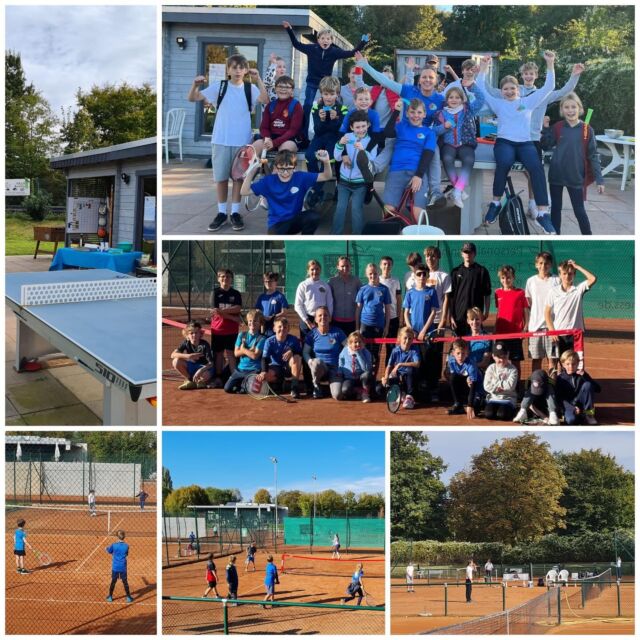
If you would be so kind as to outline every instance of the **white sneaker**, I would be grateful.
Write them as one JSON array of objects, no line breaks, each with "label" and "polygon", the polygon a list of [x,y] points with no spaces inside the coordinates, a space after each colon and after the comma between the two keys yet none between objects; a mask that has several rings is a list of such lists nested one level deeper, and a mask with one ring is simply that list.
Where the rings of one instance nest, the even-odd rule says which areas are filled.
[{"label": "white sneaker", "polygon": [[530,202],[527,209],[527,216],[533,220],[537,219],[538,213],[538,212],[536,204]]},{"label": "white sneaker", "polygon": [[462,200],[464,201],[468,199],[469,198],[469,194],[465,191],[463,189],[462,194]]},{"label": "white sneaker", "polygon": [[403,405],[402,405],[404,409],[413,409],[415,405],[415,401],[411,395],[407,395],[404,400]]},{"label": "white sneaker", "polygon": [[462,196],[461,192],[455,190],[452,197],[452,201],[456,207],[462,210],[464,205]]},{"label": "white sneaker", "polygon": [[518,412],[514,418],[513,417],[513,422],[516,422],[523,423],[527,422],[527,410],[524,408],[520,408]]},{"label": "white sneaker", "polygon": [[555,426],[560,424],[559,418],[556,412],[552,410],[549,414],[548,423],[550,425]]}]

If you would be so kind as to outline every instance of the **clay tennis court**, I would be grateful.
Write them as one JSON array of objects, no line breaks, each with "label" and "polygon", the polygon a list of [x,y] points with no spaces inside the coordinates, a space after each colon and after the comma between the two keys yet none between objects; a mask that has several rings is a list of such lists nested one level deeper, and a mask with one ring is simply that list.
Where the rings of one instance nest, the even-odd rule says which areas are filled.
[{"label": "clay tennis court", "polygon": [[[60,513],[54,518],[44,510],[37,512],[8,508],[5,539],[6,584],[6,633],[11,634],[156,634],[157,589],[156,572],[156,513],[113,509],[110,517],[103,512],[92,518],[86,510]],[[127,605],[121,581],[116,585],[113,604],[106,602],[111,578],[111,557],[104,549],[117,539],[109,531],[124,529],[127,534],[126,541],[129,545],[128,580],[134,602]],[[40,566],[33,552],[28,549],[25,563],[30,575],[16,574],[13,550],[13,531],[17,517],[25,518],[28,543],[38,551],[50,555],[51,563],[47,566]]]},{"label": "clay tennis court", "polygon": [[[357,552],[342,555],[341,561],[328,561],[331,553],[323,552],[308,557],[308,548],[294,551],[307,557],[285,559],[285,573],[280,573],[280,584],[276,586],[276,601],[282,601],[339,605],[357,563],[364,559],[364,583],[366,591],[372,596],[376,606],[384,605],[385,591],[385,565],[383,553]],[[228,608],[230,633],[271,634],[275,633],[298,634],[318,633],[327,634],[384,634],[384,612],[293,607],[272,608],[264,609],[258,605],[244,605]],[[214,602],[180,602],[163,600],[163,634],[223,633],[222,604]],[[206,587],[206,557],[200,561],[163,569],[163,595],[201,597]],[[237,566],[239,577],[238,599],[263,600],[265,593],[263,581],[267,552],[260,549],[256,557],[257,571],[244,572],[244,554],[237,554]],[[229,556],[215,558],[219,583],[218,590],[221,596],[226,596],[225,569]],[[290,547],[279,547],[277,554],[273,552],[275,564],[280,568],[282,552],[292,553]]]},{"label": "clay tennis court", "polygon": [[[502,611],[502,587],[498,584],[489,588],[482,584],[474,584],[471,603],[467,604],[465,598],[465,586],[448,586],[448,615],[444,616],[444,586],[415,586],[415,593],[407,593],[406,586],[391,586],[391,633],[396,634],[417,634],[464,622]],[[615,585],[606,589],[597,597],[587,602],[586,610],[576,606],[571,596],[573,587],[568,587],[562,595],[562,626],[540,621],[535,626],[535,634],[634,634],[634,582],[621,583],[621,617],[617,617],[617,597]],[[506,590],[506,608],[510,609],[544,594],[545,587],[526,588],[518,586],[508,586]]]},{"label": "clay tennis court", "polygon": [[[297,425],[313,426],[330,425],[382,426],[387,425],[416,426],[445,425],[469,425],[482,426],[505,423],[493,423],[483,418],[470,421],[464,416],[448,416],[446,402],[434,407],[419,406],[411,411],[402,409],[396,414],[390,414],[384,402],[375,402],[365,405],[358,401],[338,402],[331,399],[313,400],[304,397],[294,404],[286,404],[273,397],[260,401],[244,395],[228,394],[221,390],[205,389],[186,391],[178,390],[179,380],[171,372],[170,354],[182,341],[179,329],[163,327],[163,395],[162,408],[164,425],[186,426],[201,425],[262,425],[268,426]],[[618,319],[586,319],[585,358],[586,370],[602,386],[602,392],[595,395],[597,421],[603,425],[634,425],[634,373],[635,369],[634,346],[634,321]],[[164,310],[163,316],[185,321],[169,310]],[[292,334],[297,335],[297,324],[291,315]],[[486,331],[493,330],[489,324]]]}]

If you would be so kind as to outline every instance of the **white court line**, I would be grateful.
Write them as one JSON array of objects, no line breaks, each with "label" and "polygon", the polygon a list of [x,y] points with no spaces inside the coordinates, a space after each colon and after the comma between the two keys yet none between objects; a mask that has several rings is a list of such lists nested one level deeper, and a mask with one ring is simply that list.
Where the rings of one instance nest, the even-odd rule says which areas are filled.
[{"label": "white court line", "polygon": [[61,604],[71,603],[94,604],[102,604],[106,606],[120,605],[124,606],[126,604],[127,607],[133,605],[139,606],[156,607],[156,602],[151,602],[147,603],[143,602],[139,602],[134,599],[133,603],[125,603],[124,601],[121,603],[117,601],[111,602],[104,600],[92,601],[94,600],[62,600],[50,598],[30,598],[8,597],[4,599],[8,601],[10,600],[22,602],[22,601],[26,602],[31,601],[56,603]]},{"label": "white court line", "polygon": [[[109,533],[101,540],[90,554],[80,563],[76,569],[77,573],[79,570],[89,559],[104,543],[110,536],[111,538],[111,533]],[[121,518],[117,525],[111,530],[117,531],[120,524],[125,518]]]}]

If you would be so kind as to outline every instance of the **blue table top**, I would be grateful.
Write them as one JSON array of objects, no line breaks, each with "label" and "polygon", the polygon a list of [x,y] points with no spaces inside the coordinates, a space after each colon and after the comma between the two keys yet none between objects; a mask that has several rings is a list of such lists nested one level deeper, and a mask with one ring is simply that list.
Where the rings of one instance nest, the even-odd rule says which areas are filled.
[{"label": "blue table top", "polygon": [[142,252],[131,252],[120,254],[112,254],[107,252],[91,251],[81,251],[71,248],[59,248],[53,259],[49,269],[51,271],[61,270],[66,267],[97,268],[108,269],[123,273],[130,273],[134,271],[136,264],[142,257]]},{"label": "blue table top", "polygon": [[[125,379],[136,385],[148,384],[157,380],[156,349],[157,322],[156,297],[139,298],[21,307],[65,337],[76,344],[94,358],[105,363]],[[130,277],[107,269],[93,269],[84,271],[73,270],[6,274],[6,297],[16,306],[20,306],[22,285],[97,280]]]}]

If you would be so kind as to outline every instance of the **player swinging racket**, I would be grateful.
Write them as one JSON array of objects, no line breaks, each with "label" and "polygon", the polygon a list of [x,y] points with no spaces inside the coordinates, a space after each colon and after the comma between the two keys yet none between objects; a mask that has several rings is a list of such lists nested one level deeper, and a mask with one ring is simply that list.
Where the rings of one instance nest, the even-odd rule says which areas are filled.
[{"label": "player swinging racket", "polygon": [[360,606],[365,593],[363,578],[364,572],[362,563],[357,563],[355,571],[352,576],[351,582],[348,586],[346,590],[348,597],[344,597],[340,600],[343,605],[357,597],[358,599],[356,604]]},{"label": "player swinging racket", "polygon": [[245,574],[248,570],[249,564],[253,564],[253,571],[256,572],[255,557],[257,550],[255,544],[252,540],[247,548],[247,556],[245,562]]}]

